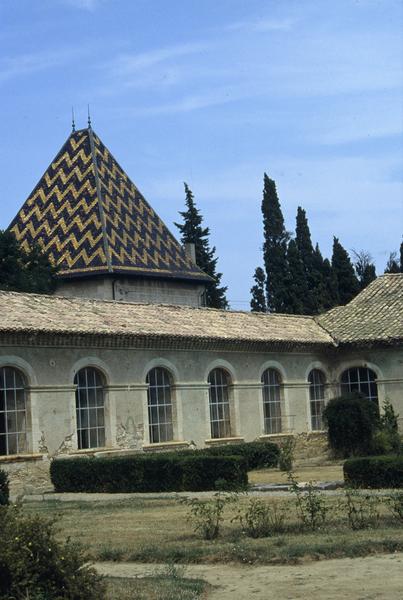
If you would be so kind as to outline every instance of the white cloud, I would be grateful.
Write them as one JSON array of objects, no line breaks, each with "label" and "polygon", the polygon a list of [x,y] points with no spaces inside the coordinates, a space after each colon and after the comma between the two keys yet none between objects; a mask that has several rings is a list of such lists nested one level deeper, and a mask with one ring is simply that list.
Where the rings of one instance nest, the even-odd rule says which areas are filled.
[{"label": "white cloud", "polygon": [[56,52],[48,51],[49,52],[24,54],[12,57],[5,57],[0,60],[0,83],[19,76],[26,75],[56,67],[71,59],[74,52],[69,50]]}]

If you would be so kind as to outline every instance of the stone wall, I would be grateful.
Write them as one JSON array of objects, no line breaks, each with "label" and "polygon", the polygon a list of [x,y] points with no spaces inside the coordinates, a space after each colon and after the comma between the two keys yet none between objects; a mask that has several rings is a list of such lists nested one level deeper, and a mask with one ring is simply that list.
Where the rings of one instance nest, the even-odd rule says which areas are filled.
[{"label": "stone wall", "polygon": [[53,486],[50,480],[50,472],[49,474],[50,461],[46,455],[35,455],[28,457],[20,457],[24,460],[18,459],[12,460],[8,459],[4,460],[0,460],[0,469],[8,473],[10,485],[10,496],[17,497],[23,495],[37,493],[41,493],[53,491]]}]

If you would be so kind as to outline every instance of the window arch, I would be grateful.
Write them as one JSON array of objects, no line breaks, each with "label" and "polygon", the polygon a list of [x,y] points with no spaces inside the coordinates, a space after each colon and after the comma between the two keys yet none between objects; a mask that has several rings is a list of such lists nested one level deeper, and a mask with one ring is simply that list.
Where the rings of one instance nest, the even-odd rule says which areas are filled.
[{"label": "window arch", "polygon": [[173,440],[172,390],[172,379],[168,370],[162,367],[154,367],[148,373],[146,379],[148,386],[148,406],[149,428],[149,435],[150,443],[161,443]]},{"label": "window arch", "polygon": [[360,392],[368,399],[373,401],[378,405],[378,393],[376,380],[377,376],[374,371],[366,367],[353,367],[344,371],[341,376],[341,393],[350,393],[356,391]]},{"label": "window arch", "polygon": [[311,426],[312,431],[321,430],[324,428],[323,417],[322,417],[325,404],[325,389],[326,379],[324,373],[318,369],[312,369],[308,376],[309,385],[310,404]]},{"label": "window arch", "polygon": [[229,391],[229,386],[231,382],[229,375],[223,368],[215,368],[209,373],[208,382],[210,384],[209,393],[210,421],[212,438],[223,438],[231,436],[231,423],[230,414]]},{"label": "window arch", "polygon": [[266,434],[270,434],[281,433],[282,429],[281,395],[281,386],[282,382],[280,374],[276,369],[268,368],[263,373],[261,379],[263,386],[262,390],[263,396],[264,422],[264,430]]},{"label": "window arch", "polygon": [[81,449],[102,447],[105,446],[105,379],[101,371],[93,367],[86,367],[79,370],[75,376],[74,383],[76,386],[76,405],[78,448]]},{"label": "window arch", "polygon": [[23,374],[18,370],[13,367],[0,367],[0,455],[6,455],[22,453],[27,451],[27,422],[26,399],[26,383]]}]

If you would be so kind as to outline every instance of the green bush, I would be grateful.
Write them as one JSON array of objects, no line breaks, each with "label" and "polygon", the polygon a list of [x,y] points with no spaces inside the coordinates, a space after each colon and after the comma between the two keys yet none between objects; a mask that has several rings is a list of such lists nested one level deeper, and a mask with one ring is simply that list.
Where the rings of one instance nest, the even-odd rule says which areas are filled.
[{"label": "green bush", "polygon": [[50,468],[51,480],[57,492],[154,492],[215,490],[219,481],[230,489],[243,489],[247,484],[247,463],[244,458],[231,456],[207,456],[201,453],[170,453],[168,454],[138,455],[108,458],[66,458],[53,461]]},{"label": "green bush", "polygon": [[258,441],[254,442],[234,444],[225,444],[204,449],[197,451],[211,456],[243,456],[247,461],[249,471],[253,469],[276,467],[278,463],[279,455],[279,449],[276,443]]},{"label": "green bush", "polygon": [[8,505],[9,499],[9,484],[8,477],[7,473],[1,470],[0,471],[0,506]]},{"label": "green bush", "polygon": [[56,542],[53,522],[34,516],[23,515],[18,507],[2,507],[0,511],[0,599],[4,600],[13,598],[18,599],[46,600],[51,598],[55,600],[101,600],[106,597],[102,579],[88,564],[88,557],[76,546],[69,541],[62,543]]},{"label": "green bush", "polygon": [[353,458],[345,461],[343,469],[345,481],[353,486],[367,488],[403,488],[403,456],[373,456],[371,457]]},{"label": "green bush", "polygon": [[370,454],[373,450],[373,441],[374,435],[379,426],[379,412],[377,404],[358,393],[354,393],[330,400],[325,409],[323,415],[328,427],[328,435],[329,443],[335,454],[344,458],[354,455],[365,455]]}]

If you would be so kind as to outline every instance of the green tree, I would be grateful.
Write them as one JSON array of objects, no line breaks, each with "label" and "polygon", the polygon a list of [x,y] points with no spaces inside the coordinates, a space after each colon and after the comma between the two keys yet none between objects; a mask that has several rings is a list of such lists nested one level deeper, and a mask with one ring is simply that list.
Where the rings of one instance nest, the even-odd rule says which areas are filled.
[{"label": "green tree", "polygon": [[226,298],[227,287],[220,286],[222,274],[216,271],[218,257],[215,257],[216,249],[215,247],[210,248],[209,238],[210,232],[209,227],[203,227],[203,218],[196,206],[193,194],[188,185],[184,183],[186,199],[185,201],[187,209],[179,213],[183,219],[183,223],[175,223],[181,234],[181,240],[182,244],[189,243],[195,244],[196,263],[204,272],[212,278],[212,281],[206,284],[206,306],[215,308],[228,309],[228,302]]},{"label": "green tree", "polygon": [[261,267],[257,267],[255,271],[254,276],[255,285],[250,289],[252,297],[250,303],[252,313],[253,312],[267,312],[267,305],[265,291],[266,277],[264,271]]},{"label": "green tree", "polygon": [[376,269],[371,256],[368,252],[362,250],[358,252],[353,250],[355,260],[354,262],[354,266],[358,280],[360,290],[362,290],[373,281],[376,279]]},{"label": "green tree", "polygon": [[287,299],[288,294],[287,289],[288,272],[287,265],[287,244],[289,236],[284,227],[284,220],[274,181],[268,177],[265,172],[262,206],[264,233],[263,255],[266,274],[266,288],[269,312],[288,312]]},{"label": "green tree", "polygon": [[402,272],[403,274],[403,242],[402,240],[400,247],[400,272]]},{"label": "green tree", "polygon": [[397,253],[395,252],[391,252],[384,272],[386,274],[394,274],[402,272],[401,269],[401,264],[399,264],[399,260],[397,257]]},{"label": "green tree", "polygon": [[52,265],[49,259],[42,251],[39,246],[34,244],[31,248],[29,252],[23,250],[12,232],[7,231],[0,231],[0,289],[10,291],[41,293],[52,293],[56,285],[56,270]]},{"label": "green tree", "polygon": [[288,277],[286,281],[287,295],[287,304],[284,312],[291,314],[309,314],[309,308],[305,301],[306,298],[309,293],[305,269],[296,241],[292,239],[289,242],[287,251]]},{"label": "green tree", "polygon": [[349,256],[347,252],[339,242],[338,238],[334,237],[333,246],[332,263],[332,267],[337,283],[338,299],[340,304],[343,305],[347,303],[355,297],[359,290],[359,284],[352,264]]}]

